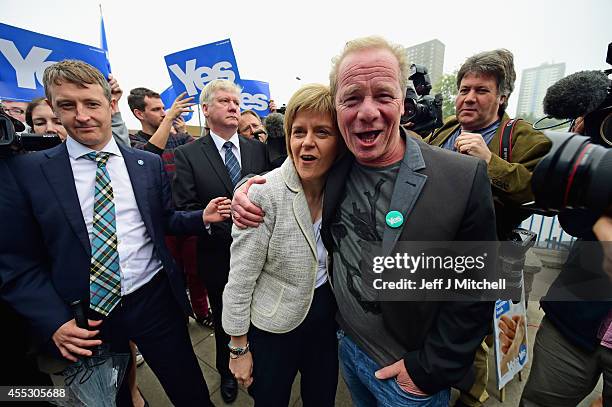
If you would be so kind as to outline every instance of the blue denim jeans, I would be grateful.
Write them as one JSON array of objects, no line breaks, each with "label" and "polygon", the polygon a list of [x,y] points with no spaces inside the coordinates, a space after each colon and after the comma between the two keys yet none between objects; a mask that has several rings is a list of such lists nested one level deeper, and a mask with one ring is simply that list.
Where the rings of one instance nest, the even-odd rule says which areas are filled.
[{"label": "blue denim jeans", "polygon": [[450,389],[443,390],[433,395],[425,396],[420,396],[409,393],[402,389],[394,378],[383,380],[377,379],[374,374],[381,367],[373,360],[354,342],[340,329],[337,334],[338,340],[340,365],[344,380],[351,394],[353,405],[357,407],[447,407],[450,399]]}]

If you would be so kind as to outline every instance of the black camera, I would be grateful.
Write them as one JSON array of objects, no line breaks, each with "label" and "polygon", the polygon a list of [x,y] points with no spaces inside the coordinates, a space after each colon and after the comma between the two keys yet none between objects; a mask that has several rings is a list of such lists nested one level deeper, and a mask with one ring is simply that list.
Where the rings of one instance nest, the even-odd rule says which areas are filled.
[{"label": "black camera", "polygon": [[19,120],[9,116],[0,106],[0,158],[6,158],[23,153],[23,152],[44,150],[55,146],[61,143],[61,138],[55,134],[44,134],[18,133],[25,130],[25,126]]},{"label": "black camera", "polygon": [[[532,179],[532,187],[535,197],[535,206],[550,211],[558,211],[565,208],[585,208],[601,213],[612,204],[612,136],[612,82],[609,78],[612,68],[602,72],[596,71],[579,72],[562,79],[548,89],[544,103],[545,111],[551,117],[573,119],[584,117],[584,136],[572,133],[547,131],[546,135],[552,142],[551,149],[535,168]],[[612,43],[608,47],[606,62],[612,66]],[[586,89],[588,94],[579,94]]]},{"label": "black camera", "polygon": [[442,126],[443,122],[442,111],[442,105],[443,99],[441,93],[434,96],[429,95],[432,87],[430,78],[426,67],[422,65],[412,64],[410,68],[410,79],[413,85],[407,88],[404,103],[404,114],[401,119],[402,124],[410,122],[414,125],[409,129],[423,136],[426,136],[437,128]]}]

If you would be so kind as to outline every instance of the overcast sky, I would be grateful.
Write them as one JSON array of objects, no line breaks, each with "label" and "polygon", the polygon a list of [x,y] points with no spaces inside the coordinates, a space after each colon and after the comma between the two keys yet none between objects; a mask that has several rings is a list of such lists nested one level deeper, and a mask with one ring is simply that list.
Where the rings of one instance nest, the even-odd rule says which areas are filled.
[{"label": "overcast sky", "polygon": [[[302,83],[315,82],[327,83],[331,58],[339,52],[348,39],[373,34],[381,35],[394,42],[409,46],[436,38],[446,45],[444,73],[455,71],[467,57],[480,51],[503,47],[514,52],[517,75],[516,89],[509,102],[510,114],[516,110],[521,70],[545,63],[566,62],[566,75],[581,70],[606,68],[605,57],[608,43],[612,40],[612,0],[517,0],[506,2],[480,0],[462,1],[404,1],[358,0],[344,1],[324,0],[279,1],[177,0],[172,1],[90,0],[0,0],[0,22],[37,32],[99,47],[99,4],[102,4],[112,70],[126,93],[133,87],[144,86],[160,92],[171,84],[163,57],[171,53],[227,38],[231,38],[241,77],[269,82],[272,96],[281,105]],[[130,112],[124,95],[120,105],[129,128],[138,128],[139,124]],[[196,114],[189,124],[198,124]]]}]

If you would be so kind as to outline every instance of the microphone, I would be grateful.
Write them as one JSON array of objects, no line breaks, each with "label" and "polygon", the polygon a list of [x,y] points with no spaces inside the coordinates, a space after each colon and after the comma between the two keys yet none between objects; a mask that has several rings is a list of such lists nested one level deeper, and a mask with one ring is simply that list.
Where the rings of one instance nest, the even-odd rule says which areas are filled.
[{"label": "microphone", "polygon": [[262,141],[260,137],[262,135],[266,135],[266,131],[263,129],[259,129],[252,133],[253,138],[257,140]]},{"label": "microphone", "polygon": [[548,88],[547,92],[543,101],[543,107],[544,113],[551,117],[558,119],[574,119],[594,111],[603,103],[608,94],[610,86],[610,81],[604,72],[598,71],[580,71],[561,79]]},{"label": "microphone", "polygon": [[279,138],[284,139],[285,136],[284,131],[284,116],[279,113],[271,113],[266,117],[264,121],[264,125],[266,129],[266,133],[268,134],[268,138]]}]

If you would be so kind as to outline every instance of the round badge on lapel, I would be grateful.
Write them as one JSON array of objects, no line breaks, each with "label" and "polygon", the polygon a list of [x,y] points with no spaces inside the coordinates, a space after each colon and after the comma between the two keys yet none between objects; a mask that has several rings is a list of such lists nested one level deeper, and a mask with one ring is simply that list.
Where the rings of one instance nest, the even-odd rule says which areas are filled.
[{"label": "round badge on lapel", "polygon": [[138,164],[142,166],[144,165],[144,161],[141,159],[140,158],[137,162]]},{"label": "round badge on lapel", "polygon": [[401,212],[397,211],[391,211],[387,213],[386,218],[386,223],[389,227],[393,228],[397,228],[401,226],[404,222],[404,218]]}]

